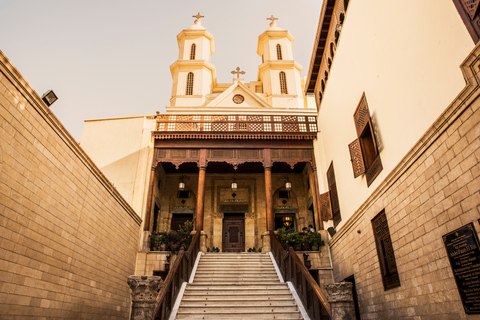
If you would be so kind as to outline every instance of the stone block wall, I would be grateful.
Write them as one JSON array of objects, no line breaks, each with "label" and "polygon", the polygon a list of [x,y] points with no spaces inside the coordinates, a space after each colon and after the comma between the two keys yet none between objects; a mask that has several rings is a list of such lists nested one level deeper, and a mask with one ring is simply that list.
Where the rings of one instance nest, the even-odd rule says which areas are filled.
[{"label": "stone block wall", "polygon": [[[479,232],[480,183],[480,111],[479,60],[480,50],[478,46],[461,67],[468,85],[411,150],[397,167],[382,183],[330,241],[334,268],[334,276],[336,283],[354,274],[362,319],[450,319],[480,319],[480,315],[467,315],[464,311],[443,242],[442,236],[472,221]],[[371,221],[384,208],[386,213],[400,279],[401,287],[384,290]]]},{"label": "stone block wall", "polygon": [[130,291],[126,281],[128,276],[134,274],[139,232],[141,220],[85,153],[35,92],[0,51],[0,319],[128,319],[130,308]]}]

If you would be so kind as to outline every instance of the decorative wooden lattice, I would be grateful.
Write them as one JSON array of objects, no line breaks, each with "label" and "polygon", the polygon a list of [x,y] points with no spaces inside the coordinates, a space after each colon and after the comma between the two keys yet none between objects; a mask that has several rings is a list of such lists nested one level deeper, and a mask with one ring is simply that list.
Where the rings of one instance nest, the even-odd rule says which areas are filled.
[{"label": "decorative wooden lattice", "polygon": [[[230,133],[229,138],[235,139],[239,138],[248,139],[254,138],[267,139],[312,139],[316,138],[317,129],[315,116],[275,116],[253,115],[169,115],[157,115],[157,119],[156,131],[153,136],[158,139],[178,139],[189,138],[193,139],[202,138],[216,138],[211,136],[192,134],[184,134],[188,132],[195,133],[215,133],[217,139],[219,133]],[[273,135],[259,137],[260,133],[269,133]],[[255,137],[248,133],[257,133]],[[166,134],[163,132],[168,132],[173,134]],[[280,135],[282,134],[291,134],[289,135]]]},{"label": "decorative wooden lattice", "polygon": [[325,192],[327,193],[320,194],[320,209],[322,217],[324,221],[332,220],[333,218],[331,206],[330,196],[330,192]]},{"label": "decorative wooden lattice", "polygon": [[374,161],[371,165],[366,172],[367,186],[369,186],[383,169],[383,167],[380,156],[377,156]]},{"label": "decorative wooden lattice", "polygon": [[341,218],[340,209],[337,190],[336,185],[335,173],[334,172],[333,163],[332,161],[327,171],[327,180],[329,188],[331,205],[332,214],[335,228],[341,221]]},{"label": "decorative wooden lattice", "polygon": [[377,248],[377,252],[380,264],[384,286],[385,289],[388,289],[400,286],[400,281],[396,264],[396,261],[388,226],[387,218],[383,209],[382,212],[372,220],[372,224]]},{"label": "decorative wooden lattice", "polygon": [[365,166],[364,164],[362,152],[360,144],[360,140],[358,138],[348,145],[350,153],[351,160],[354,174],[354,178],[355,178],[365,173]]},{"label": "decorative wooden lattice", "polygon": [[283,125],[283,132],[298,132],[299,130],[298,124],[294,123],[286,123],[284,124]]},{"label": "decorative wooden lattice", "polygon": [[227,131],[227,127],[228,129],[227,123],[212,123],[212,131]]},{"label": "decorative wooden lattice", "polygon": [[368,106],[366,99],[365,94],[363,94],[360,101],[354,114],[354,119],[357,132],[357,135],[360,136],[367,123],[370,121],[370,114]]},{"label": "decorative wooden lattice", "polygon": [[480,2],[480,0],[461,0],[461,2],[469,16],[473,20],[477,12]]}]

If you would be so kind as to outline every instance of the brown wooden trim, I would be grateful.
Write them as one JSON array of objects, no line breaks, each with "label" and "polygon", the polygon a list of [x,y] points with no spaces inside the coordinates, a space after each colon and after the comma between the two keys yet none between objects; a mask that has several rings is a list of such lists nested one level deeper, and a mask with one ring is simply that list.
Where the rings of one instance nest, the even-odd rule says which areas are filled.
[{"label": "brown wooden trim", "polygon": [[323,221],[324,221],[323,217],[324,213],[321,209],[320,203],[321,197],[320,199],[319,187],[317,171],[316,166],[312,166],[314,181],[314,188],[316,200],[315,203],[315,209],[318,215],[318,230],[324,230],[324,226]]},{"label": "brown wooden trim", "polygon": [[149,231],[150,229],[151,218],[151,214],[153,198],[153,193],[155,177],[155,171],[156,167],[152,166],[151,170],[151,174],[147,201],[147,207],[145,217],[144,231]]},{"label": "brown wooden trim", "polygon": [[199,132],[160,132],[156,131],[152,133],[152,134],[155,139],[165,140],[176,139],[203,139],[207,140],[212,139],[228,139],[251,140],[265,139],[268,140],[272,139],[273,140],[277,139],[284,140],[314,140],[317,136],[316,132],[314,133],[267,133],[263,132],[259,133],[252,133],[248,132],[242,133],[214,132],[205,133]]},{"label": "brown wooden trim", "polygon": [[313,141],[309,140],[298,140],[294,142],[290,140],[285,141],[279,140],[227,140],[223,139],[217,140],[157,140],[155,142],[155,148],[206,148],[210,149],[217,148],[231,148],[242,149],[257,148],[261,149],[268,148],[286,148],[290,149],[309,148],[313,149]]}]

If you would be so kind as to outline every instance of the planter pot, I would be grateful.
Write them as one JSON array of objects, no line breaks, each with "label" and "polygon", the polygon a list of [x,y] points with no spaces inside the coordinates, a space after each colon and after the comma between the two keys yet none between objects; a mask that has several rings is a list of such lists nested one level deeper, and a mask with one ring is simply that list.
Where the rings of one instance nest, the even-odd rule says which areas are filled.
[{"label": "planter pot", "polygon": [[167,245],[165,244],[160,244],[159,246],[159,250],[162,251],[166,251],[167,249]]},{"label": "planter pot", "polygon": [[312,245],[311,247],[312,251],[319,251],[319,247],[317,246]]}]

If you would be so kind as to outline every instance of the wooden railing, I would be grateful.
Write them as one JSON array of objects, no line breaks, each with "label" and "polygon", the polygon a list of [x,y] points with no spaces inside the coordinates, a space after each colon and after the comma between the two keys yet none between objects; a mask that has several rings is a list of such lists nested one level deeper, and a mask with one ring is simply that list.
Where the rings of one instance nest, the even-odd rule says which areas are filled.
[{"label": "wooden railing", "polygon": [[179,291],[183,283],[188,281],[196,260],[199,251],[200,240],[199,242],[200,232],[197,232],[194,237],[186,252],[182,246],[175,261],[169,272],[159,293],[156,300],[153,319],[160,319],[161,320],[168,319],[172,310]]},{"label": "wooden railing", "polygon": [[294,286],[310,318],[310,319],[331,320],[331,315],[330,305],[327,301],[326,297],[317,283],[300,260],[291,246],[288,250],[284,250],[274,232],[270,230],[271,248],[272,252],[282,275],[285,281],[290,281]]}]

